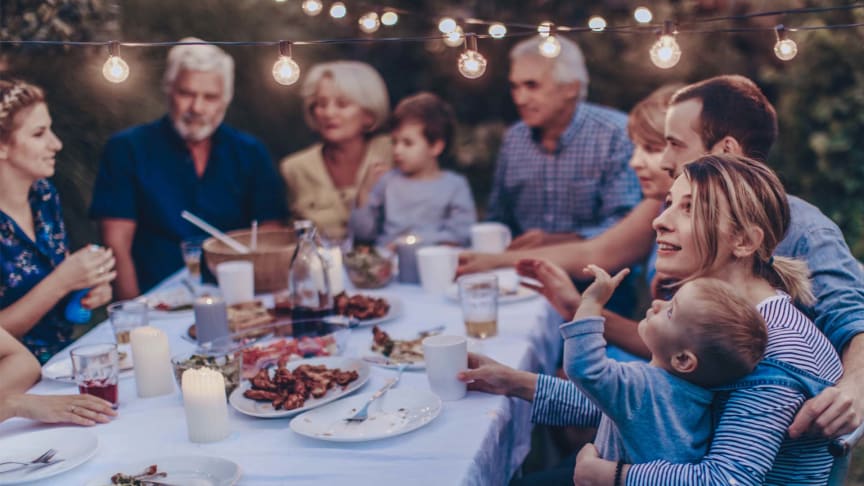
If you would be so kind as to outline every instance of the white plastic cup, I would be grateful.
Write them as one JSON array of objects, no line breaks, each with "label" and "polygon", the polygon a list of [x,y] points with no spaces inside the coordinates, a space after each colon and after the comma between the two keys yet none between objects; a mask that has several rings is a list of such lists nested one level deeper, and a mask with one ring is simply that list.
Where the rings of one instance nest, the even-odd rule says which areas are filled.
[{"label": "white plastic cup", "polygon": [[512,237],[510,229],[504,224],[493,222],[486,222],[472,225],[471,232],[472,250],[485,253],[500,253],[505,251],[512,241]]},{"label": "white plastic cup", "polygon": [[458,264],[458,250],[452,247],[440,245],[420,248],[417,252],[417,263],[419,271],[421,285],[426,293],[442,294],[452,285]]},{"label": "white plastic cup", "polygon": [[467,394],[467,384],[457,379],[457,374],[468,367],[467,342],[465,336],[446,336],[438,335],[425,338],[422,343],[427,375],[431,390],[443,400],[459,400]]},{"label": "white plastic cup", "polygon": [[218,264],[216,270],[219,287],[224,301],[228,306],[238,303],[254,301],[254,267],[252,263],[247,261],[230,261]]}]

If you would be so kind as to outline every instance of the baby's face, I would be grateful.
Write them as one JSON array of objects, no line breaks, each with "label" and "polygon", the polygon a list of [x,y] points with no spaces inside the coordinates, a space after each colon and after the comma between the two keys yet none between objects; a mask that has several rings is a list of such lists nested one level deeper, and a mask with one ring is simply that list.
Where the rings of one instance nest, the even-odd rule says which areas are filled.
[{"label": "baby's face", "polygon": [[686,321],[682,308],[682,302],[685,309],[695,304],[695,296],[693,290],[693,286],[687,283],[678,290],[671,301],[654,300],[644,319],[638,324],[638,333],[652,354],[652,363],[667,369],[672,356],[686,348]]}]

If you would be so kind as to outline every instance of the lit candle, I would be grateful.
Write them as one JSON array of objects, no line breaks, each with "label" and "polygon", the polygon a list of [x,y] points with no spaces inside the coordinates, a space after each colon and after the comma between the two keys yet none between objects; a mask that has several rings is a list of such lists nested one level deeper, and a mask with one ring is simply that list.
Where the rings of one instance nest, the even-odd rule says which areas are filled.
[{"label": "lit candle", "polygon": [[398,256],[399,268],[399,273],[398,280],[402,283],[419,284],[419,276],[416,253],[420,245],[420,239],[411,233],[397,240],[396,245],[396,251]]},{"label": "lit candle", "polygon": [[159,329],[149,326],[144,326],[132,330],[130,335],[134,366],[134,371],[138,396],[143,398],[157,396],[172,393],[174,389],[173,373],[170,358],[170,351],[167,336]]},{"label": "lit candle", "polygon": [[196,443],[213,442],[226,438],[230,432],[229,427],[224,378],[221,373],[207,368],[184,370],[181,379],[181,384],[189,440]]},{"label": "lit candle", "polygon": [[193,305],[194,309],[196,333],[197,339],[199,343],[206,343],[225,336],[230,333],[226,304],[221,298],[206,296],[196,300]]}]

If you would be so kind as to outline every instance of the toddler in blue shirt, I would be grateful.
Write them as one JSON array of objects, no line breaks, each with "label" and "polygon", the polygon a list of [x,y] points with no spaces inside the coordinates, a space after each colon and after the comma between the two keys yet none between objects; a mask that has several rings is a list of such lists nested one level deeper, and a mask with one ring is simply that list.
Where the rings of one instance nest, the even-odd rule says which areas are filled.
[{"label": "toddler in blue shirt", "polygon": [[394,110],[392,136],[394,169],[387,171],[383,165],[372,165],[358,188],[356,207],[351,214],[349,225],[355,239],[382,246],[391,244],[398,238],[409,233],[418,237],[422,245],[445,243],[467,246],[470,238],[470,226],[476,222],[476,211],[470,188],[465,177],[440,168],[439,160],[445,153],[452,139],[454,128],[454,118],[452,108],[435,94],[423,92],[402,100]]}]

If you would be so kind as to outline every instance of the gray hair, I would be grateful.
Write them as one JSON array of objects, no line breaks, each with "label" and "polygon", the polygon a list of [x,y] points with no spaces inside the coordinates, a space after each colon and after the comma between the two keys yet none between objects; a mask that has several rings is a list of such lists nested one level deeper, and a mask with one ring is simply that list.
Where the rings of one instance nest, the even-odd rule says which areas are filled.
[{"label": "gray hair", "polygon": [[307,75],[301,88],[301,95],[304,101],[304,115],[307,125],[314,130],[318,130],[317,123],[312,113],[319,82],[326,77],[332,79],[337,88],[349,99],[364,108],[373,118],[372,126],[367,128],[368,132],[373,132],[382,127],[389,117],[390,109],[389,98],[385,82],[374,68],[368,64],[356,61],[336,61],[318,64],[312,67]]},{"label": "gray hair", "polygon": [[512,48],[510,52],[511,61],[521,58],[533,56],[548,60],[553,63],[553,76],[558,83],[565,84],[579,81],[580,85],[580,92],[579,97],[580,101],[584,100],[587,96],[589,81],[589,76],[581,49],[575,42],[557,33],[556,37],[561,46],[560,54],[554,59],[543,57],[540,53],[540,45],[545,39],[538,35],[522,41]]},{"label": "gray hair", "polygon": [[[233,58],[219,47],[209,44],[199,45],[176,45],[169,50],[166,69],[163,76],[162,87],[164,94],[170,95],[175,81],[181,72],[186,71],[217,72],[222,75],[224,84],[224,96],[227,103],[233,98],[234,78],[234,63]],[[180,40],[180,42],[206,42],[198,38],[188,37]]]}]

